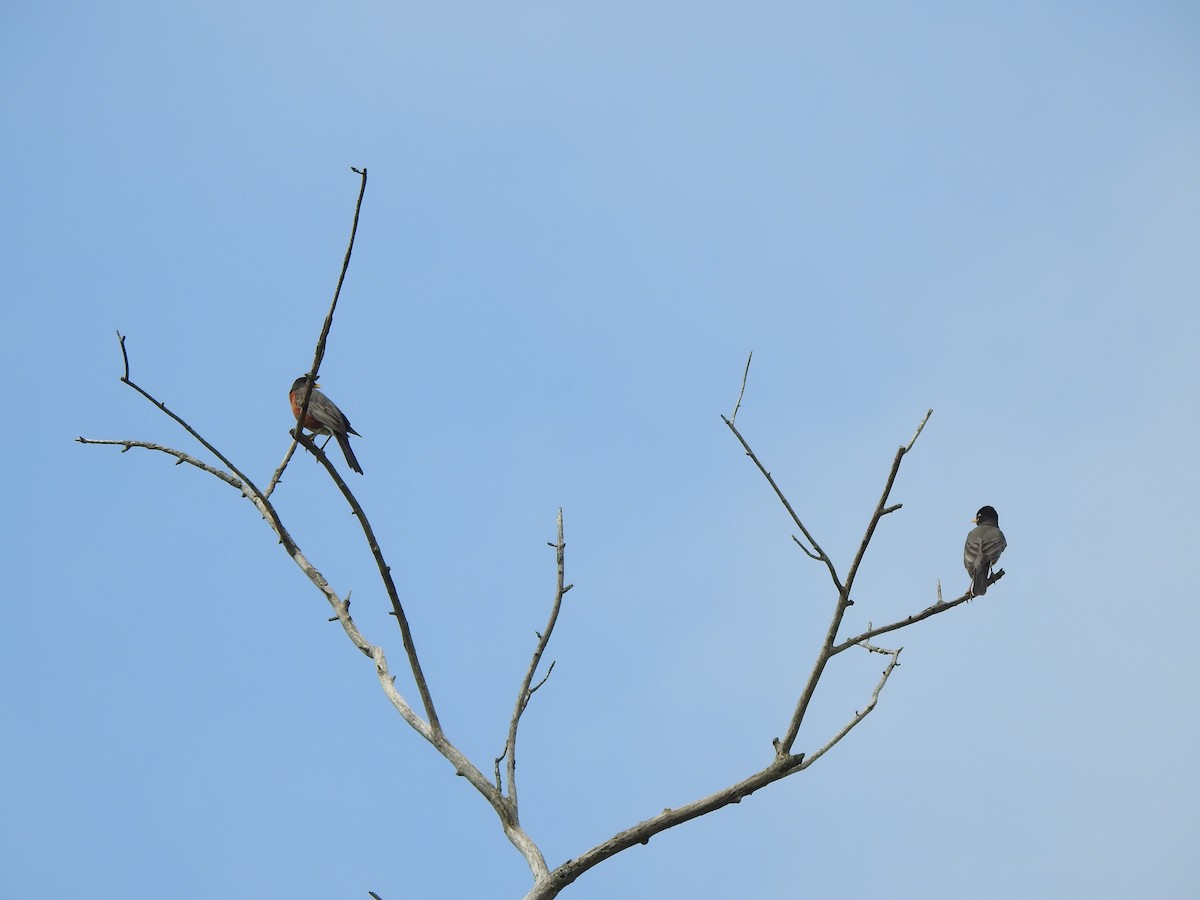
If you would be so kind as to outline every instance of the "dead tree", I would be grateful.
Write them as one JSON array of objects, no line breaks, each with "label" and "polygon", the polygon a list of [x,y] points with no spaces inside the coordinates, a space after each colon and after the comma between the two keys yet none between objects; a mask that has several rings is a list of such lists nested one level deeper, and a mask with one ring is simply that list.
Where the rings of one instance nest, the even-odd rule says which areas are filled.
[{"label": "dead tree", "polygon": [[[141,440],[76,438],[83,444],[145,449],[163,453],[209,474],[241,493],[278,537],[280,545],[324,597],[349,640],[372,662],[380,687],[399,715],[468,781],[496,813],[506,836],[527,862],[534,882],[524,900],[549,900],[597,864],[668,829],[741,800],[768,785],[805,770],[832,749],[874,709],[899,660],[902,647],[881,647],[871,640],[945,612],[971,599],[968,593],[946,602],[939,594],[935,603],[905,618],[849,636],[841,636],[842,619],[850,606],[856,577],[880,520],[902,507],[888,501],[902,461],[913,448],[933,410],[927,411],[909,442],[896,451],[881,494],[852,561],[844,576],[814,537],[736,425],[750,367],[748,358],[735,408],[723,421],[768,483],[800,532],[792,537],[805,554],[826,569],[836,596],[826,634],[781,737],[772,738],[773,749],[764,767],[718,791],[636,823],[551,869],[536,841],[521,825],[516,762],[519,725],[535,692],[545,683],[553,668],[541,666],[571,585],[566,581],[563,515],[559,509],[554,547],[557,575],[549,616],[522,676],[500,755],[494,759],[489,775],[460,751],[439,722],[431,688],[421,667],[417,647],[388,564],[362,505],[319,446],[297,427],[282,461],[263,489],[177,413],[132,380],[125,337],[117,334],[125,368],[121,380],[173,420],[221,463],[215,466],[181,450]],[[299,443],[324,467],[354,512],[391,605],[419,702],[416,708],[398,687],[382,646],[369,640],[358,628],[350,612],[350,597],[341,598],[299,547],[270,499]],[[865,704],[819,746],[798,752],[797,737],[826,667],[837,655],[855,648],[884,657],[884,667]],[[355,170],[361,181],[350,238],[336,289],[317,344],[298,422],[303,420],[323,355],[352,251],[367,178],[366,170]],[[1001,569],[990,578],[989,585],[1005,575]]]}]

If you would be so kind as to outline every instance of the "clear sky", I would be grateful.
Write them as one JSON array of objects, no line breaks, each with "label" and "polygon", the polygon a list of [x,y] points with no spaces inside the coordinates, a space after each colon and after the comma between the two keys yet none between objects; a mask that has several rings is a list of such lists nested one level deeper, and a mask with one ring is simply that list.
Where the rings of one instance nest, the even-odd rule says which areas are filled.
[{"label": "clear sky", "polygon": [[[554,515],[565,508],[569,593],[549,655],[558,664],[523,721],[522,820],[554,866],[646,816],[704,795],[765,765],[786,722],[835,602],[826,575],[792,545],[790,521],[719,419],[733,407],[748,351],[755,357],[738,424],[843,571],[866,524],[894,452],[933,407],[862,573],[846,629],[897,619],[967,586],[960,547],[978,506],[994,504],[1009,540],[1004,579],[982,599],[894,637],[906,649],[875,713],[819,764],[740,803],[632,849],[582,877],[565,898],[1193,898],[1200,895],[1196,685],[1200,240],[1200,9],[1193,3],[335,3],[47,3],[7,4],[0,33],[0,156],[9,430],[3,540],[8,608],[0,634],[0,895],[16,898],[515,898],[530,874],[484,802],[392,712],[372,672],[251,507],[220,482],[158,454],[78,446],[74,436],[151,439],[200,453],[181,431],[121,383],[116,329],[127,334],[134,376],[262,483],[288,446],[287,386],[306,369],[340,268],[362,165],[370,174],[357,243],[321,380],[354,423],[364,476],[351,476],[394,569],[449,736],[484,768],[499,753],[516,689],[552,597]],[[275,497],[290,529],[398,668],[402,648],[354,519],[313,460],[299,457]],[[796,748],[817,748],[870,697],[880,658],[839,656]]]}]

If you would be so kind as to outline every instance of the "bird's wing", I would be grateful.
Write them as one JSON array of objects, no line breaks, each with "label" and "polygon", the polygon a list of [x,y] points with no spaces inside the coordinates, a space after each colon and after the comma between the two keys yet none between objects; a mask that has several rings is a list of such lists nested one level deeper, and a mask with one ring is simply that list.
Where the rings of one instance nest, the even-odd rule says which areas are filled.
[{"label": "bird's wing", "polygon": [[1007,546],[1006,539],[998,527],[989,527],[987,534],[982,535],[980,553],[980,558],[990,564],[994,564],[998,559]]},{"label": "bird's wing", "polygon": [[976,527],[968,534],[964,547],[964,568],[973,576],[976,572],[983,557],[984,543],[983,531],[982,527]]},{"label": "bird's wing", "polygon": [[327,432],[332,433],[346,430],[345,418],[335,404],[321,392],[314,389],[309,406],[309,415],[322,424]]}]

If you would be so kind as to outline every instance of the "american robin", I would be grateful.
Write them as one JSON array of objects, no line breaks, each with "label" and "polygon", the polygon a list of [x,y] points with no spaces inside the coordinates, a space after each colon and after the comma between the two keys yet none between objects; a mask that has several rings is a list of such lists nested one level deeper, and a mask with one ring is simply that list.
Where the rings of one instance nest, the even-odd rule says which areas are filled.
[{"label": "american robin", "polygon": [[971,596],[980,596],[986,593],[988,579],[993,567],[1006,547],[1006,540],[998,525],[998,514],[992,506],[984,506],[978,511],[974,521],[976,527],[970,531],[966,539],[964,550],[964,565],[972,580]]},{"label": "american robin", "polygon": [[[360,435],[351,426],[345,414],[314,384],[307,412],[303,426],[317,434],[332,435],[337,441],[351,469],[360,474],[364,473],[349,443],[348,434]],[[294,381],[289,393],[290,404],[294,416],[299,419],[307,376],[301,376]]]}]

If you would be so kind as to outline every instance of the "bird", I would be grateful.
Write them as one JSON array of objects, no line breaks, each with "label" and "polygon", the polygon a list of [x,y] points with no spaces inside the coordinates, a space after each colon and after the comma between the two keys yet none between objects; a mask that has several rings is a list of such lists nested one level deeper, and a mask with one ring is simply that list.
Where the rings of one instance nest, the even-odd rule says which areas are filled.
[{"label": "bird", "polygon": [[[317,389],[318,385],[314,383],[309,404],[303,426],[317,434],[332,435],[337,441],[351,469],[360,474],[364,473],[350,445],[348,435],[362,436],[353,429],[345,415],[324,393]],[[289,393],[290,404],[294,416],[299,420],[307,376],[301,376],[294,381]]]},{"label": "bird", "polygon": [[969,532],[964,547],[964,565],[972,580],[970,596],[981,596],[986,593],[988,579],[992,569],[1007,545],[1004,535],[998,526],[998,513],[992,506],[985,506],[979,509],[974,520],[976,527]]}]

